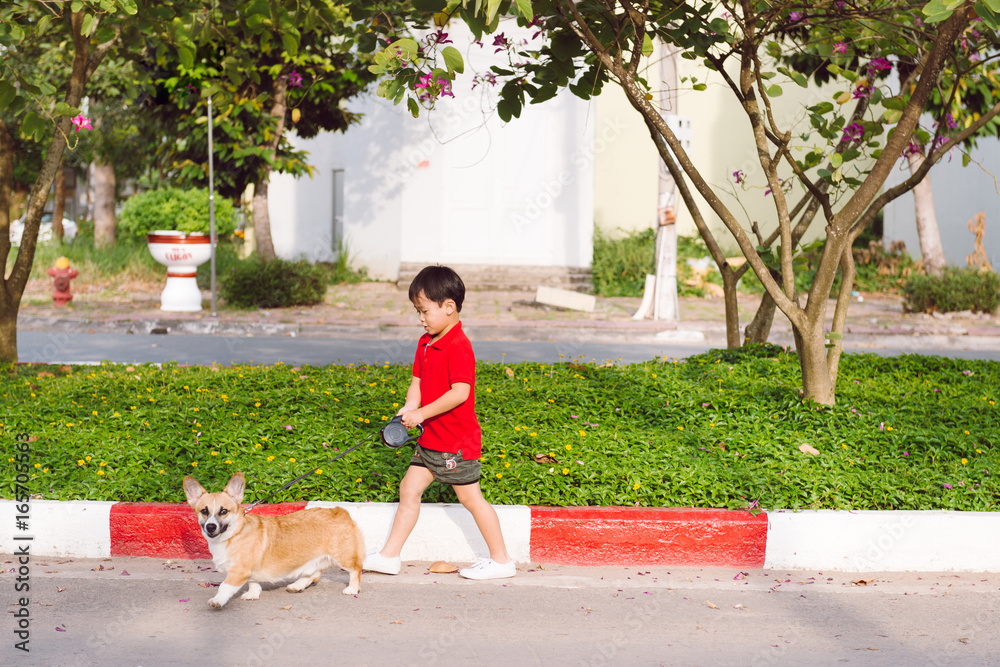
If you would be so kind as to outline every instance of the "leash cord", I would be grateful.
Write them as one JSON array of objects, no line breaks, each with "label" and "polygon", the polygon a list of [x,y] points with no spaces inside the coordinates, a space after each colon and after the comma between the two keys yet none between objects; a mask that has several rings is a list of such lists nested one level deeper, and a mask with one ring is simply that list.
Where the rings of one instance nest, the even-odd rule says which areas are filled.
[{"label": "leash cord", "polygon": [[[257,500],[245,510],[248,512],[268,498],[288,488],[299,481],[315,473],[316,471],[321,469],[321,467],[317,467],[303,474],[271,493]],[[331,463],[345,456],[378,435],[377,432],[358,442],[348,449],[334,457],[326,461],[323,465]]]}]

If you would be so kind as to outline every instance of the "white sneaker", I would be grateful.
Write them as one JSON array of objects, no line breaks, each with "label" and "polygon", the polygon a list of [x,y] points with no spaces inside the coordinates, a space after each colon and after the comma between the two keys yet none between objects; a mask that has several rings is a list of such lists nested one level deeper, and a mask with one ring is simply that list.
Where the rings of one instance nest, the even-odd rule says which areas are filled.
[{"label": "white sneaker", "polygon": [[367,554],[363,562],[363,569],[369,571],[386,574],[395,575],[399,573],[401,569],[401,557],[392,558],[383,556],[379,551],[374,551]]},{"label": "white sneaker", "polygon": [[506,563],[498,563],[489,558],[477,561],[474,565],[459,571],[460,576],[468,579],[481,580],[508,578],[515,576],[516,572],[516,564],[512,559]]}]

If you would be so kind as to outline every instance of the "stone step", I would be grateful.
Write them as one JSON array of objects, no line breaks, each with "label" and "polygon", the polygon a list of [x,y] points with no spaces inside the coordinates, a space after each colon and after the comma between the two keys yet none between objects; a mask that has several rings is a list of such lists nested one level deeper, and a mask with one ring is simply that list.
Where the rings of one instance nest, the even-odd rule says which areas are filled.
[{"label": "stone step", "polygon": [[[571,267],[494,265],[467,264],[448,264],[462,277],[467,289],[478,291],[517,291],[534,292],[539,286],[543,286],[588,293],[592,292],[591,270],[587,268]],[[401,263],[397,285],[399,289],[406,290],[416,275],[426,264],[420,263]]]}]

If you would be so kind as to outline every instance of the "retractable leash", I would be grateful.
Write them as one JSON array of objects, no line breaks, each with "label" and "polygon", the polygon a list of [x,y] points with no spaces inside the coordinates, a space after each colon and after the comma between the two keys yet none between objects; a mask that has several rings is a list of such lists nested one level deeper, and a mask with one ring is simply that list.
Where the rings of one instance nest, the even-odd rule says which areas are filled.
[{"label": "retractable leash", "polygon": [[[345,456],[378,435],[383,443],[391,449],[397,449],[405,445],[416,441],[424,431],[423,425],[416,426],[420,433],[411,436],[407,428],[402,424],[401,417],[397,415],[390,420],[377,434],[373,434],[359,441],[351,447],[338,455],[327,460],[323,465],[331,463]],[[317,467],[301,475],[273,492],[251,504],[246,510],[248,512],[256,506],[277,493],[288,488],[299,481],[315,473],[322,468]]]}]

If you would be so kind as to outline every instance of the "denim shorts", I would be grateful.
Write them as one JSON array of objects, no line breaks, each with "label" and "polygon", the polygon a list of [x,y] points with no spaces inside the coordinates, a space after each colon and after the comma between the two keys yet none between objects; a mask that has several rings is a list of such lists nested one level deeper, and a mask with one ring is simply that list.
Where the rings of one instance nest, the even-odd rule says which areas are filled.
[{"label": "denim shorts", "polygon": [[432,473],[437,481],[448,485],[457,486],[473,484],[479,481],[481,476],[481,464],[479,459],[464,461],[461,453],[453,453],[430,450],[417,445],[410,462],[411,466],[425,467]]}]

